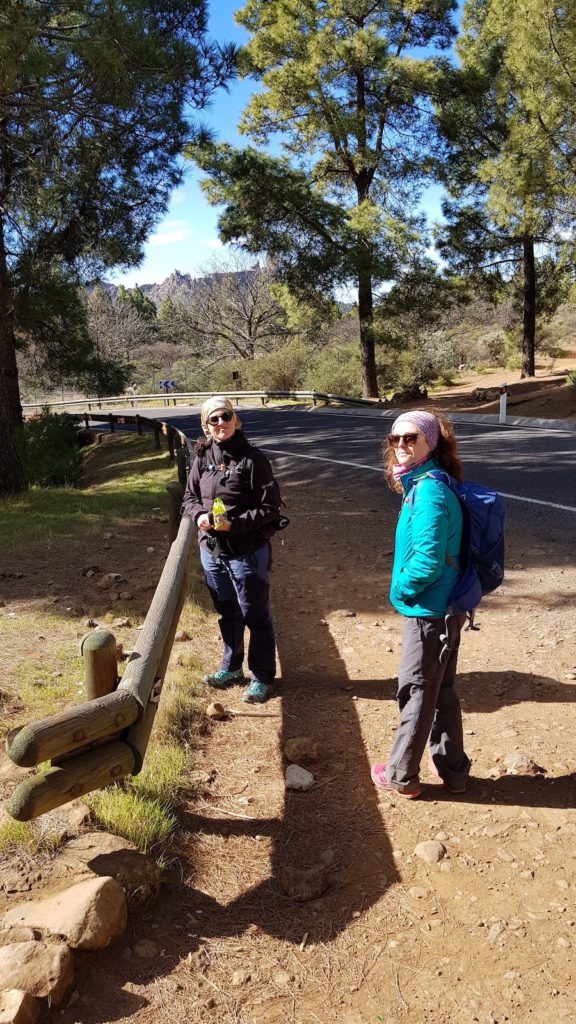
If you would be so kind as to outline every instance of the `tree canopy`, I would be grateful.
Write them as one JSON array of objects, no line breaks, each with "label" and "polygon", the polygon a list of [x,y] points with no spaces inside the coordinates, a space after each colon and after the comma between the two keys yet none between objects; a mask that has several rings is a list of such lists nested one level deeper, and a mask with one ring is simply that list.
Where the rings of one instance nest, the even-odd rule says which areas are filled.
[{"label": "tree canopy", "polygon": [[237,241],[254,252],[266,248],[294,285],[354,280],[357,285],[364,394],[378,395],[373,326],[374,287],[395,277],[409,258],[412,246],[423,246],[422,222],[412,215],[426,169],[427,133],[430,127],[430,96],[442,71],[439,52],[450,44],[454,31],[451,16],[456,4],[451,0],[418,4],[397,0],[249,0],[235,17],[252,35],[241,56],[240,70],[259,79],[262,85],[247,106],[239,128],[262,147],[278,136],[286,158],[273,158],[256,149],[235,150],[225,145],[200,151],[199,162],[208,175],[207,191],[212,201],[227,204],[219,224],[223,239]]},{"label": "tree canopy", "polygon": [[[441,175],[449,190],[443,209],[448,222],[439,239],[439,249],[459,272],[489,274],[495,281],[512,276],[519,265],[523,273],[523,342],[522,375],[534,375],[536,315],[539,308],[539,278],[548,264],[537,253],[554,254],[571,242],[575,182],[570,174],[566,143],[569,132],[563,93],[570,77],[567,40],[572,32],[572,65],[575,41],[575,18],[538,0],[468,0],[463,9],[461,32],[456,48],[462,66],[446,80],[438,119],[449,148],[443,156]],[[548,63],[541,61],[540,48],[548,53]],[[533,54],[533,64],[527,63],[527,54]]]},{"label": "tree canopy", "polygon": [[[14,444],[14,430],[22,422],[15,348],[41,342],[46,320],[54,325],[55,351],[65,343],[65,332],[56,315],[59,295],[80,281],[97,275],[104,267],[138,263],[146,237],[166,206],[171,191],[181,178],[179,159],[184,143],[203,134],[190,117],[232,73],[236,53],[232,47],[218,46],[206,37],[206,0],[76,0],[72,3],[50,0],[7,0],[0,11],[0,453],[0,493],[18,491],[25,483]],[[42,306],[44,314],[40,322],[33,312]]]}]

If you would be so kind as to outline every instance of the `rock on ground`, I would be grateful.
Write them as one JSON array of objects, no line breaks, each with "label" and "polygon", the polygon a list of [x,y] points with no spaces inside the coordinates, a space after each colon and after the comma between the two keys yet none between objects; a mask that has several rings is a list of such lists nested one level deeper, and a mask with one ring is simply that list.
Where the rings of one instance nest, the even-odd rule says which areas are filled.
[{"label": "rock on ground", "polygon": [[73,980],[73,964],[72,955],[67,945],[62,942],[42,941],[8,944],[0,949],[0,990],[21,989],[33,996],[47,998],[54,1006],[60,1006]]},{"label": "rock on ground", "polygon": [[308,791],[314,784],[314,777],[312,773],[301,767],[295,764],[290,764],[286,770],[285,777],[285,782],[286,788],[298,791]]},{"label": "rock on ground", "polygon": [[35,1024],[40,1014],[40,1006],[37,999],[25,991],[18,989],[11,989],[7,991],[0,992],[0,1024]]},{"label": "rock on ground", "polygon": [[284,747],[284,756],[288,762],[304,765],[318,762],[324,755],[325,751],[322,743],[307,736],[301,736],[288,739]]},{"label": "rock on ground", "polygon": [[21,904],[10,910],[4,916],[3,923],[5,927],[16,926],[28,926],[47,931],[53,935],[63,935],[71,947],[86,950],[104,949],[123,934],[127,923],[127,911],[126,896],[122,887],[115,879],[103,877],[83,881],[49,898]]},{"label": "rock on ground", "polygon": [[428,840],[420,843],[415,847],[414,854],[427,863],[432,864],[437,863],[445,857],[447,851],[445,846],[439,840]]},{"label": "rock on ground", "polygon": [[108,876],[116,879],[124,889],[130,903],[140,903],[156,895],[159,885],[159,870],[158,865],[139,851],[128,840],[103,832],[90,832],[82,835],[68,843],[60,856],[55,860],[51,877],[51,881],[72,883],[96,876]]},{"label": "rock on ground", "polygon": [[34,996],[20,988],[9,988],[7,992],[0,992],[0,1024],[35,1024],[40,1015],[40,1004]]}]

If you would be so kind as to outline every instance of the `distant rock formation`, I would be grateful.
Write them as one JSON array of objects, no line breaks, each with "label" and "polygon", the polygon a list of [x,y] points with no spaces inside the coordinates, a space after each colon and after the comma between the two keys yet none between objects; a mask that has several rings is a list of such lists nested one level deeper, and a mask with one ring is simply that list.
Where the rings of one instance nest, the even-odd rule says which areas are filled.
[{"label": "distant rock formation", "polygon": [[[221,273],[212,273],[194,278],[191,274],[175,270],[160,283],[150,283],[138,284],[139,288],[158,308],[165,298],[169,297],[175,303],[192,299],[196,297],[214,281],[223,277],[236,277],[248,280],[255,274],[257,270]],[[114,301],[119,287],[109,282],[101,282]]]}]

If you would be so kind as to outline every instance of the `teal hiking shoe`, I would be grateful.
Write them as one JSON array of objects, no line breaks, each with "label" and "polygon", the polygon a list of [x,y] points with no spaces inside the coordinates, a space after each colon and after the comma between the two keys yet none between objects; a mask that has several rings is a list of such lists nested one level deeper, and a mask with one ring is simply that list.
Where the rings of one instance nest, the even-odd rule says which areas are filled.
[{"label": "teal hiking shoe", "polygon": [[235,685],[243,684],[246,680],[242,668],[234,671],[223,670],[219,670],[213,673],[208,674],[203,677],[203,682],[209,686],[218,689],[226,689]]},{"label": "teal hiking shoe", "polygon": [[272,688],[264,683],[257,679],[253,678],[242,695],[242,701],[251,704],[257,704],[266,702],[271,692]]}]

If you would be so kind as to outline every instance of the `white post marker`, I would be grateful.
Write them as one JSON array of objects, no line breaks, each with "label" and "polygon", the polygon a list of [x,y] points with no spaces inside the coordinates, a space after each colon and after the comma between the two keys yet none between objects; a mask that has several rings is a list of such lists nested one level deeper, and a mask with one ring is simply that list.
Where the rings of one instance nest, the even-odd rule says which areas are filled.
[{"label": "white post marker", "polygon": [[505,424],[506,420],[507,394],[508,396],[507,384],[503,383],[501,386],[500,391],[499,418],[499,423]]}]

